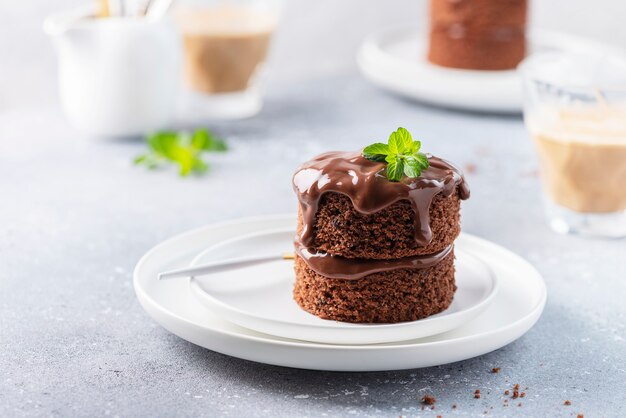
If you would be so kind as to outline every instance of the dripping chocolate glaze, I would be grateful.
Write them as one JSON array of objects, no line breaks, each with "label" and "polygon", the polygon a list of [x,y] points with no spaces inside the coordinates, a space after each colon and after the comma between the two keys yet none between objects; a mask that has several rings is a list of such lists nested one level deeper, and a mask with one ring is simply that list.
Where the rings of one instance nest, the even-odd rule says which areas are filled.
[{"label": "dripping chocolate glaze", "polygon": [[324,193],[335,192],[348,196],[356,210],[364,214],[373,214],[401,200],[406,200],[410,202],[415,213],[415,240],[418,246],[427,246],[433,238],[429,220],[429,211],[432,200],[438,193],[446,197],[458,191],[461,200],[469,198],[469,189],[460,170],[445,160],[432,156],[428,156],[430,167],[422,172],[418,178],[404,177],[400,182],[390,182],[386,176],[386,163],[370,161],[362,156],[359,152],[330,152],[322,154],[303,164],[293,176],[293,185],[298,197],[302,213],[303,225],[298,241],[305,247],[311,247],[313,243],[313,227],[320,199]]},{"label": "dripping chocolate glaze", "polygon": [[305,260],[306,264],[315,272],[327,278],[354,280],[362,278],[371,274],[405,268],[414,269],[423,269],[431,267],[441,262],[453,249],[452,244],[443,250],[432,254],[390,260],[356,259],[350,259],[331,255],[327,253],[319,252],[314,252],[305,247],[296,240],[295,245],[296,253]]}]

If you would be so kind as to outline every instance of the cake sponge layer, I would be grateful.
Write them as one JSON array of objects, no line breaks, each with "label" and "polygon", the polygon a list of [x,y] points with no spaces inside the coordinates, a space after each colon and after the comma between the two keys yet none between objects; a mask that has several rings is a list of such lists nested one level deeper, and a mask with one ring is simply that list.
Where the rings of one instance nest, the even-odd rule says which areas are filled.
[{"label": "cake sponge layer", "polygon": [[[364,214],[356,210],[347,196],[338,193],[330,192],[321,197],[313,228],[314,232],[313,249],[348,258],[381,259],[394,259],[436,253],[451,245],[460,232],[460,199],[457,192],[449,196],[436,195],[432,201],[429,212],[432,241],[426,246],[419,247],[415,240],[415,223],[416,215],[409,201],[399,201],[373,214]],[[302,216],[299,212],[297,229],[300,234],[302,227]]]},{"label": "cake sponge layer", "polygon": [[322,276],[312,270],[301,257],[295,256],[295,274],[294,299],[304,310],[321,318],[354,323],[392,323],[417,320],[440,312],[446,309],[451,303],[456,289],[454,275],[454,251],[435,266],[423,269],[399,269],[387,272],[373,274],[357,280],[333,279]]}]

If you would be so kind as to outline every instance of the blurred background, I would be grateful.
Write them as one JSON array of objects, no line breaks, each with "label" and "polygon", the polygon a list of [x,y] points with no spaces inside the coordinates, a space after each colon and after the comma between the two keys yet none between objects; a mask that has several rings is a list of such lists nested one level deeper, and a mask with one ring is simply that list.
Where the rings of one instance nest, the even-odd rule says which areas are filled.
[{"label": "blurred background", "polygon": [[[520,113],[503,115],[451,110],[398,98],[369,83],[358,71],[355,54],[366,37],[379,29],[409,26],[427,30],[428,0],[286,0],[267,66],[266,105],[258,116],[248,119],[212,122],[205,125],[228,143],[229,152],[207,157],[212,170],[204,177],[179,178],[173,166],[156,173],[133,165],[133,159],[147,149],[140,138],[98,140],[82,133],[65,118],[60,106],[57,76],[57,52],[42,27],[45,16],[97,3],[89,0],[1,0],[0,9],[0,256],[4,262],[0,272],[0,416],[40,415],[162,415],[174,408],[179,415],[208,416],[238,412],[240,416],[278,416],[269,412],[279,408],[285,416],[370,413],[373,400],[393,417],[404,411],[417,416],[422,388],[432,388],[446,404],[469,402],[477,384],[495,366],[507,367],[500,376],[533,388],[518,416],[570,416],[563,404],[565,394],[589,416],[614,416],[624,402],[626,321],[626,262],[626,241],[588,240],[552,233],[544,217],[538,159]],[[150,247],[180,232],[215,222],[262,214],[294,213],[297,204],[290,180],[294,169],[305,160],[330,149],[355,149],[384,138],[401,125],[425,143],[427,151],[453,161],[465,170],[473,195],[463,208],[463,230],[509,248],[530,261],[545,276],[550,297],[541,321],[524,339],[501,350],[466,363],[432,368],[417,376],[413,371],[360,375],[316,374],[240,361],[200,349],[167,333],[149,318],[137,303],[132,283],[133,266]],[[530,27],[567,33],[626,48],[626,0],[530,0]],[[475,402],[460,414],[482,416],[483,404]],[[93,101],[78,82],[79,107]],[[616,173],[626,173],[624,158],[612,158]],[[611,169],[596,170],[583,159],[577,164],[593,174]],[[623,181],[615,175],[615,190],[623,192]],[[359,389],[371,387],[371,396],[362,398]],[[182,396],[203,392],[203,400]],[[620,210],[626,232],[626,211]],[[515,75],[512,87],[522,87]],[[228,409],[236,401],[241,410]],[[612,149],[599,149],[612,157]],[[311,399],[298,399],[306,392]]]},{"label": "blurred background", "polygon": [[[363,38],[376,29],[397,25],[411,24],[424,26],[426,22],[427,0],[287,0],[284,17],[280,23],[269,63],[268,77],[270,82],[291,81],[295,79],[315,77],[338,73],[356,72],[355,53]],[[42,31],[43,18],[52,13],[91,3],[84,0],[29,0],[25,1],[4,1],[0,7],[0,110],[31,105],[39,106],[57,103],[56,70],[56,56],[50,41]],[[531,26],[562,31],[617,45],[626,45],[626,26],[623,21],[626,14],[626,2],[611,0],[552,0],[531,2]]]}]

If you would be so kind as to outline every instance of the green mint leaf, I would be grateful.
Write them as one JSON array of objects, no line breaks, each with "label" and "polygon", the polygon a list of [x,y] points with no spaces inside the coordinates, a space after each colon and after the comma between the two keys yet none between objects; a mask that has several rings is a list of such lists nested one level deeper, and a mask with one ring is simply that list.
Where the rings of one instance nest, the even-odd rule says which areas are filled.
[{"label": "green mint leaf", "polygon": [[177,141],[177,133],[165,131],[163,132],[156,133],[148,137],[148,144],[150,149],[156,154],[166,157],[170,154],[172,147],[174,147]]},{"label": "green mint leaf", "polygon": [[416,178],[420,176],[421,172],[421,168],[420,164],[415,157],[409,156],[405,158],[404,173],[407,177],[412,178]]},{"label": "green mint leaf", "polygon": [[388,163],[387,168],[387,178],[391,181],[397,182],[401,180],[403,175],[404,165],[404,161],[400,158],[393,156],[389,155],[386,159],[387,163]]},{"label": "green mint leaf", "polygon": [[[390,153],[389,148],[387,144],[379,143],[375,143],[368,146],[363,149],[362,153],[365,158],[376,161],[384,161],[384,157]],[[380,159],[382,156],[382,160]]]},{"label": "green mint leaf", "polygon": [[399,127],[395,132],[396,140],[401,142],[403,144],[400,153],[404,153],[408,152],[411,153],[413,145],[412,135],[403,127]]},{"label": "green mint leaf", "polygon": [[215,151],[219,152],[226,151],[227,147],[224,141],[216,137],[210,132],[206,129],[197,129],[193,134],[191,139],[191,143],[193,147],[199,150],[210,151]]},{"label": "green mint leaf", "polygon": [[389,148],[390,154],[403,154],[405,150],[405,146],[404,139],[394,131],[390,135],[388,142],[388,146]]},{"label": "green mint leaf", "polygon": [[385,162],[385,155],[372,155],[364,154],[363,156],[367,159],[372,161],[379,162]]},{"label": "green mint leaf", "polygon": [[425,154],[421,153],[418,153],[414,155],[414,156],[422,171],[427,169],[430,165],[428,159],[428,158]]},{"label": "green mint leaf", "polygon": [[371,144],[363,149],[362,154],[365,158],[374,161],[387,163],[387,178],[391,181],[400,181],[404,175],[411,178],[416,178],[420,176],[423,170],[429,167],[428,157],[424,154],[419,152],[421,145],[421,141],[413,141],[412,136],[405,128],[399,127],[396,131],[392,132],[389,137],[388,144],[378,143]]},{"label": "green mint leaf", "polygon": [[195,157],[193,152],[188,148],[179,145],[172,148],[173,162],[179,165],[179,174],[184,177],[188,175],[191,171],[193,167]]},{"label": "green mint leaf", "polygon": [[202,174],[208,171],[209,166],[202,158],[203,152],[221,152],[227,149],[225,142],[215,137],[211,132],[206,129],[199,129],[192,133],[183,132],[163,131],[152,134],[147,137],[148,152],[139,156],[134,159],[134,164],[140,165],[144,165],[149,169],[153,169],[167,162],[178,165],[179,169],[179,174],[184,177],[192,173]]},{"label": "green mint leaf", "polygon": [[364,148],[361,154],[366,158],[373,161],[381,162],[385,162],[385,156],[389,154],[389,150],[388,145],[381,143],[376,143],[371,145]]},{"label": "green mint leaf", "polygon": [[160,150],[156,153],[164,157],[173,161],[176,161],[180,154],[179,148],[181,147],[178,138],[174,137],[166,137],[161,140],[160,145]]},{"label": "green mint leaf", "polygon": [[191,139],[191,144],[195,149],[200,150],[205,149],[210,139],[208,131],[205,129],[198,129],[192,134]]}]

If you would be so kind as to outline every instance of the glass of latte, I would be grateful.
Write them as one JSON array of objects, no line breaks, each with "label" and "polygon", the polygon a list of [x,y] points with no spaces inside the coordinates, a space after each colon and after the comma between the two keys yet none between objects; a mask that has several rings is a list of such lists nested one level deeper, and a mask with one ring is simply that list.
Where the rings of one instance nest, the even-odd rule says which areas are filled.
[{"label": "glass of latte", "polygon": [[615,50],[581,52],[555,52],[536,54],[526,59],[521,67],[525,93],[524,116],[525,122],[538,154],[546,199],[546,207],[549,223],[553,229],[559,232],[601,237],[614,238],[626,236],[626,58]]},{"label": "glass of latte", "polygon": [[250,117],[259,112],[262,106],[262,99],[259,82],[260,73],[269,51],[272,35],[278,22],[281,4],[280,0],[190,0],[181,2],[175,11],[175,18],[182,35],[184,51],[184,68],[183,119],[229,119]]}]

